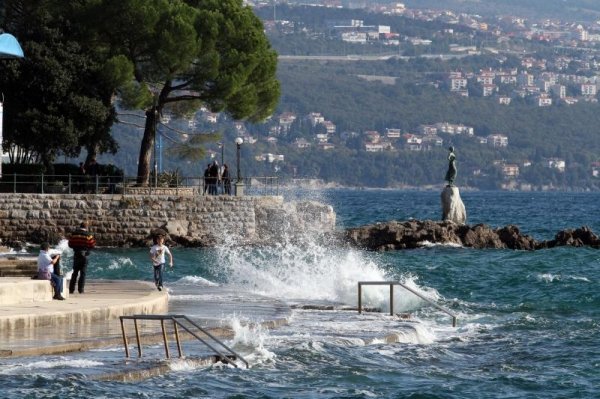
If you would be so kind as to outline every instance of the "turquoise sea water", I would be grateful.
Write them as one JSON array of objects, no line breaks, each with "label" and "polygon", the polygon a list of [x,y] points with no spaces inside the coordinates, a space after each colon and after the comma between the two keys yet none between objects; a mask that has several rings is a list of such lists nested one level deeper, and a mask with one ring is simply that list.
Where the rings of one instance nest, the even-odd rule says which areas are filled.
[{"label": "turquoise sea water", "polygon": [[[90,371],[116,367],[123,358],[122,348],[58,356],[0,360],[0,397],[113,398],[198,397],[211,398],[597,398],[600,385],[600,251],[587,248],[562,248],[532,252],[504,250],[479,250],[439,246],[409,251],[374,253],[331,247],[308,238],[303,242],[265,248],[173,249],[177,267],[166,275],[172,301],[192,312],[205,287],[218,285],[240,294],[251,293],[294,304],[314,303],[356,305],[356,281],[400,279],[459,315],[458,327],[452,328],[448,316],[396,287],[395,310],[412,312],[412,321],[401,321],[384,313],[359,315],[348,311],[293,310],[289,326],[271,330],[241,330],[230,343],[250,360],[252,367],[248,370],[219,366],[204,368],[177,366],[168,374],[136,383],[100,382],[86,378]],[[485,223],[495,227],[514,224],[537,239],[549,239],[561,229],[587,225],[600,234],[600,193],[540,193],[462,192],[470,224]],[[339,229],[378,221],[440,218],[439,193],[372,190],[333,190],[316,193],[290,193],[290,196],[309,197],[332,205],[338,216]],[[89,273],[91,278],[152,280],[145,249],[107,249],[93,252]],[[366,304],[387,309],[388,288],[369,287],[365,293]],[[234,325],[245,316],[222,311],[223,323]],[[386,344],[380,338],[397,333],[400,343]]]}]

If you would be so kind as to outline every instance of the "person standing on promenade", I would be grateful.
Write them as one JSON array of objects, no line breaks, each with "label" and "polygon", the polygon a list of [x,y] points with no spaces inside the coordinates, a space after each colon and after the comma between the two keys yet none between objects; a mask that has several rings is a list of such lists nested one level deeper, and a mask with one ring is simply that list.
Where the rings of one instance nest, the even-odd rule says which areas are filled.
[{"label": "person standing on promenade", "polygon": [[229,171],[227,163],[223,165],[223,170],[221,178],[223,183],[224,194],[229,195],[231,195],[231,180]]},{"label": "person standing on promenade", "polygon": [[[74,293],[76,284],[80,294],[84,293],[86,274],[88,262],[87,256],[89,256],[90,250],[94,248],[96,243],[94,236],[88,231],[88,222],[82,222],[79,228],[73,232],[69,239],[68,246],[74,250],[73,267],[73,271],[69,286],[70,295]],[[79,275],[79,281],[77,281]]]},{"label": "person standing on promenade", "polygon": [[211,164],[208,164],[204,172],[204,185],[203,194],[206,195],[208,189],[210,184],[210,170]]},{"label": "person standing on promenade", "polygon": [[38,258],[38,278],[41,279],[50,280],[54,290],[54,294],[53,299],[58,300],[66,300],[61,294],[63,287],[63,279],[58,275],[54,273],[54,265],[59,262],[60,258],[59,254],[51,256],[49,253],[49,244],[45,242],[41,244],[40,251]]},{"label": "person standing on promenade", "polygon": [[168,247],[164,243],[164,237],[160,235],[154,237],[154,244],[150,250],[150,257],[152,261],[154,272],[154,281],[156,286],[159,291],[161,291],[163,287],[163,270],[166,262],[165,255],[166,253],[169,257],[169,263],[171,268],[173,268],[173,258],[171,253]]}]

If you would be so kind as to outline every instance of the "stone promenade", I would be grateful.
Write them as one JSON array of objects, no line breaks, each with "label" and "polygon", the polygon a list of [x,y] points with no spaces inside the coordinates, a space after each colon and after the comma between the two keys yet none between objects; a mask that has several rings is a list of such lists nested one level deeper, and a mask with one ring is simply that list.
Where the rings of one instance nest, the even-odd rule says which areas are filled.
[{"label": "stone promenade", "polygon": [[[87,282],[85,294],[72,293],[63,301],[53,300],[49,282],[24,278],[0,278],[0,357],[34,356],[82,351],[112,346],[123,346],[123,338],[119,316],[145,314],[187,314],[217,337],[232,337],[231,329],[222,325],[221,318],[224,312],[229,312],[244,315],[249,319],[271,328],[287,323],[290,311],[289,307],[277,301],[264,301],[259,298],[251,301],[241,300],[238,296],[219,287],[209,287],[202,289],[210,298],[201,303],[195,302],[189,307],[179,301],[169,305],[169,294],[166,290],[158,291],[151,282],[124,280],[91,280]],[[156,322],[140,321],[138,325],[144,344],[159,343],[163,340],[160,324]],[[134,343],[135,335],[133,323],[129,319],[125,324],[130,345]],[[182,339],[190,338],[182,335]]]}]

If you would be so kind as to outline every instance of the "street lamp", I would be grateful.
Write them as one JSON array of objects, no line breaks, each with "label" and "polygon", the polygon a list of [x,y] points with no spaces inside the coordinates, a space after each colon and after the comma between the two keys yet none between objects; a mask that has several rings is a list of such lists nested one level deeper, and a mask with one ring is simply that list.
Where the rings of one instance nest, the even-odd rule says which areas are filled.
[{"label": "street lamp", "polygon": [[157,155],[157,138],[158,116],[159,118],[158,106],[155,106],[154,111],[154,153],[153,157],[154,159],[154,187],[156,188],[158,185],[158,176]]},{"label": "street lamp", "polygon": [[218,146],[221,150],[221,167],[223,166],[224,162],[224,143],[219,141]]},{"label": "street lamp", "polygon": [[237,196],[243,196],[244,194],[244,184],[242,180],[240,165],[240,160],[241,146],[243,143],[243,138],[239,137],[237,137],[235,141],[237,148],[237,180],[235,184],[236,193],[234,194]]}]

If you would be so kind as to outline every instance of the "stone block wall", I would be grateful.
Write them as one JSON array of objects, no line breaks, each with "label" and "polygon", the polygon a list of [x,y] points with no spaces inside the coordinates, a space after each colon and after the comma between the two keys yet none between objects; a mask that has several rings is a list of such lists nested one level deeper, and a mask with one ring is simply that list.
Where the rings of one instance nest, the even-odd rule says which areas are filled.
[{"label": "stone block wall", "polygon": [[[307,223],[316,225],[319,230],[333,230],[335,223],[335,214],[330,206],[314,203],[309,207],[290,207],[280,196],[262,197],[160,195],[105,195],[83,194],[0,194],[0,238],[6,243],[25,241],[37,243],[43,241],[55,242],[65,237],[84,220],[88,221],[99,246],[114,246],[147,245],[151,231],[160,228],[165,230],[173,241],[189,246],[203,246],[212,245],[230,239],[251,243],[265,241],[261,236],[266,226],[272,225],[267,216],[274,213],[264,209],[279,209],[294,213],[290,219],[301,221],[297,228],[305,228]],[[319,215],[297,215],[297,209],[307,209]]]}]

